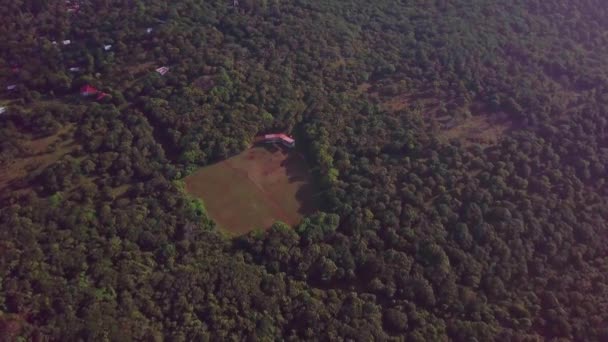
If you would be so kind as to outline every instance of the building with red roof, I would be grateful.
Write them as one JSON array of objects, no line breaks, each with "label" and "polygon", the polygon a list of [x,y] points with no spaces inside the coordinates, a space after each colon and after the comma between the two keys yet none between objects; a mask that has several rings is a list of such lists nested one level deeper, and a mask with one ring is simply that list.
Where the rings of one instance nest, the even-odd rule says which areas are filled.
[{"label": "building with red roof", "polygon": [[88,84],[82,87],[81,86],[80,92],[82,96],[88,96],[95,95],[100,92],[99,91],[99,90],[92,86]]},{"label": "building with red roof", "polygon": [[82,87],[81,86],[80,92],[82,96],[90,96],[97,95],[95,100],[101,100],[107,96],[108,96],[108,94],[99,90],[96,88],[90,85],[86,85]]},{"label": "building with red roof", "polygon": [[287,135],[285,134],[279,133],[281,134],[268,134],[261,136],[257,137],[255,141],[259,143],[280,143],[287,147],[291,148],[295,147],[295,140]]}]

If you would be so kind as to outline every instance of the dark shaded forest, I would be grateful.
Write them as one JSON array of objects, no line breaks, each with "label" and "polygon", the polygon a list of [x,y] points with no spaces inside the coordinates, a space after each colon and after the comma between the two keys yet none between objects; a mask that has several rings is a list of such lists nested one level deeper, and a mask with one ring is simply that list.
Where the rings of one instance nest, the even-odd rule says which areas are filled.
[{"label": "dark shaded forest", "polygon": [[[0,334],[7,340],[88,340],[215,341],[224,340],[591,341],[608,341],[608,187],[606,183],[608,154],[608,9],[601,0],[428,1],[248,0],[234,1],[49,0],[17,0],[0,5],[0,147]],[[310,163],[322,193],[321,210],[292,228],[282,223],[236,238],[228,238],[208,217],[202,202],[185,195],[179,180],[201,167],[246,150],[258,132],[289,131]],[[101,98],[81,96],[80,89],[87,84],[108,95]],[[164,76],[154,71],[163,65],[170,69]]]}]

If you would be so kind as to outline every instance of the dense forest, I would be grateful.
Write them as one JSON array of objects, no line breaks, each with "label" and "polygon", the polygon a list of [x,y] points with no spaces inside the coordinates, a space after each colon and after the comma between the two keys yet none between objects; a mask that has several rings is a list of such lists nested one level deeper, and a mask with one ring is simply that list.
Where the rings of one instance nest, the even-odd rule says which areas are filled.
[{"label": "dense forest", "polygon": [[[4,340],[88,340],[205,341],[238,340],[581,341],[608,341],[608,30],[608,9],[601,0],[426,1],[352,0],[203,0],[14,0],[0,6],[0,191],[0,334]],[[196,169],[246,150],[258,132],[289,131],[297,138],[299,151],[306,156],[322,191],[321,210],[292,228],[282,223],[238,237],[229,237],[209,218],[202,202],[184,193],[180,180]],[[84,85],[94,87],[107,96],[81,96]],[[169,69],[164,76],[154,70],[163,65]]]}]

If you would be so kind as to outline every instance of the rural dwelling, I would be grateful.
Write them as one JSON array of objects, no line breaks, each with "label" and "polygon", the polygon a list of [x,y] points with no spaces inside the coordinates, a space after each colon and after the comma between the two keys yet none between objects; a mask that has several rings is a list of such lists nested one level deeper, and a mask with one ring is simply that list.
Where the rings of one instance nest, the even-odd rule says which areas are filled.
[{"label": "rural dwelling", "polygon": [[97,94],[99,91],[95,88],[89,85],[86,85],[81,88],[80,92],[82,96],[89,96]]},{"label": "rural dwelling", "polygon": [[71,44],[71,40],[63,40],[62,43],[64,45],[69,45]]},{"label": "rural dwelling", "polygon": [[289,148],[291,148],[295,147],[295,140],[287,135],[282,133],[280,134],[267,134],[256,138],[256,142],[267,143],[273,144],[276,143],[280,143],[285,146]]},{"label": "rural dwelling", "polygon": [[104,45],[104,50],[107,51],[111,50],[112,46],[113,45]]},{"label": "rural dwelling", "polygon": [[0,107],[0,114],[2,114],[6,112],[6,107]]},{"label": "rural dwelling", "polygon": [[69,71],[73,72],[77,72],[81,70],[80,69],[79,67],[71,67],[70,66]]},{"label": "rural dwelling", "polygon": [[89,85],[86,85],[81,88],[80,92],[82,96],[88,96],[97,95],[96,100],[101,100],[107,96],[108,94],[98,90],[98,89]]},{"label": "rural dwelling", "polygon": [[153,29],[149,27],[149,28],[146,29],[146,31],[148,34],[152,32],[153,30]]},{"label": "rural dwelling", "polygon": [[169,68],[165,66],[161,67],[160,67],[155,70],[161,75],[165,75],[168,72]]},{"label": "rural dwelling", "polygon": [[16,88],[16,84],[12,84],[10,85],[9,85],[5,88],[9,91],[15,90]]},{"label": "rural dwelling", "polygon": [[80,4],[78,2],[69,0],[66,0],[65,2],[68,14],[69,13],[71,13],[78,12],[80,8]]}]

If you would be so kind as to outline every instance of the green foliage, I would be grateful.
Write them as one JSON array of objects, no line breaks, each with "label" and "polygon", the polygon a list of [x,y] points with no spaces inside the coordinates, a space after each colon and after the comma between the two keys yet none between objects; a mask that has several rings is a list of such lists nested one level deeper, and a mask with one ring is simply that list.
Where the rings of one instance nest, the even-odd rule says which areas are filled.
[{"label": "green foliage", "polygon": [[48,201],[50,206],[53,207],[58,207],[61,203],[63,201],[63,197],[62,193],[58,192],[49,197]]},{"label": "green foliage", "polygon": [[[6,340],[409,340],[413,341],[608,340],[606,298],[607,239],[608,87],[608,10],[600,1],[361,1],[240,1],[236,9],[230,1],[111,1],[80,2],[80,11],[67,14],[65,1],[6,1],[0,32],[0,84],[17,84],[15,91],[1,93],[0,103],[9,109],[0,122],[0,328]],[[293,228],[279,222],[234,240],[222,235],[208,217],[202,202],[186,196],[180,178],[199,167],[241,152],[258,133],[283,130],[298,137],[297,148],[309,161],[322,190],[318,197],[322,210]],[[72,155],[51,157],[43,151],[45,139],[67,126],[74,127]],[[78,95],[78,89],[88,83],[111,95],[100,101]],[[162,64],[171,67],[165,76],[153,71]],[[79,65],[79,74],[67,71]]]},{"label": "green foliage", "polygon": [[206,215],[206,210],[203,203],[200,199],[193,198],[189,200],[189,205],[188,209],[190,214],[195,217],[205,217]]},{"label": "green foliage", "polygon": [[303,238],[311,243],[321,241],[338,227],[340,217],[334,214],[318,213],[308,218],[305,218],[301,224],[297,227],[297,231]]}]

